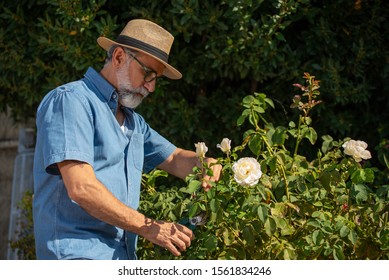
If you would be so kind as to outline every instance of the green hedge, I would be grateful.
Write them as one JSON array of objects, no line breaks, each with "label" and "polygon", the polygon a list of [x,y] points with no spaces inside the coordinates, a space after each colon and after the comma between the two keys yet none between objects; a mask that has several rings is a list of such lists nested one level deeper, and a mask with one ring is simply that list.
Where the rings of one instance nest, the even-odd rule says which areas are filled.
[{"label": "green hedge", "polygon": [[[212,145],[227,132],[238,130],[235,123],[241,97],[254,92],[272,92],[271,98],[275,102],[277,113],[272,116],[277,121],[284,122],[294,114],[289,108],[291,83],[299,78],[303,71],[314,73],[323,80],[323,101],[328,104],[316,111],[315,125],[321,133],[330,133],[336,138],[348,136],[365,140],[372,147],[377,146],[384,138],[388,139],[389,123],[388,82],[388,28],[385,19],[389,11],[387,1],[315,1],[311,0],[291,1],[253,1],[249,0],[205,1],[188,0],[162,1],[139,1],[23,0],[19,1],[7,1],[0,3],[0,73],[0,110],[4,111],[10,108],[15,118],[20,121],[34,117],[37,106],[43,95],[52,88],[62,83],[78,79],[90,65],[100,69],[105,55],[95,42],[99,35],[115,37],[131,18],[144,18],[153,20],[172,32],[176,39],[172,50],[171,63],[184,73],[183,80],[161,82],[159,89],[139,109],[151,124],[179,146],[193,148],[191,143],[203,139]],[[239,133],[227,133],[235,140],[239,140]]]}]

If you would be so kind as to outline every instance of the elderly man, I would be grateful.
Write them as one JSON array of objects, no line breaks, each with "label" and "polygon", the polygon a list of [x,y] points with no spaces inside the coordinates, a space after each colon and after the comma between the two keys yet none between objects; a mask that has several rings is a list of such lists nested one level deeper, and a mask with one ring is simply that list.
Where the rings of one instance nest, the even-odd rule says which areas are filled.
[{"label": "elderly man", "polygon": [[[147,172],[157,167],[179,178],[185,178],[199,162],[195,152],[178,148],[156,132],[134,110],[150,92],[154,92],[158,76],[164,76],[174,80],[182,77],[181,73],[168,63],[168,57],[174,38],[170,33],[153,22],[139,19],[130,21],[115,41],[102,37],[98,38],[97,43],[108,52],[105,64],[100,74],[90,67],[82,79],[62,85],[48,93],[41,102],[37,112],[37,140],[34,164],[34,204],[33,208],[37,259],[136,259],[136,248],[137,236],[140,235],[152,242],[167,249],[177,257],[190,246],[193,235],[191,230],[179,224],[163,221],[157,221],[145,216],[138,211],[142,171]],[[204,189],[211,187],[206,182],[219,180],[221,169],[220,165],[211,165],[215,159],[205,159],[213,170],[213,177],[204,176]]]}]

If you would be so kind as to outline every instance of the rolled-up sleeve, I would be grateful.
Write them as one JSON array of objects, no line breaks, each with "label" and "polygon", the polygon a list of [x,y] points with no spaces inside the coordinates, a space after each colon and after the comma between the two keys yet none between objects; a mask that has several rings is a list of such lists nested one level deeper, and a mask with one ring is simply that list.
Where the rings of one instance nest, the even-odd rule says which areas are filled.
[{"label": "rolled-up sleeve", "polygon": [[38,140],[42,144],[43,160],[46,172],[56,175],[59,174],[56,163],[66,160],[76,160],[85,162],[93,166],[93,141],[93,119],[87,101],[73,91],[71,86],[63,86],[50,93],[38,109],[37,116],[37,127],[40,131]]}]

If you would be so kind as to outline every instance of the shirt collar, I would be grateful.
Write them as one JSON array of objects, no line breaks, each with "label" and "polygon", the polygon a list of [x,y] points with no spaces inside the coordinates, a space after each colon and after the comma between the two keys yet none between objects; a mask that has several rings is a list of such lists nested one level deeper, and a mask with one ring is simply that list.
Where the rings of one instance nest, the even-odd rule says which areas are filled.
[{"label": "shirt collar", "polygon": [[117,108],[118,104],[118,95],[114,87],[102,76],[94,69],[90,66],[84,76],[84,81],[87,86],[100,98],[106,102],[107,102],[109,106],[113,113],[116,113]]},{"label": "shirt collar", "polygon": [[[118,94],[113,86],[94,69],[90,66],[84,76],[83,80],[88,87],[100,98],[102,98],[109,106],[112,112],[115,114],[118,107]],[[126,115],[130,115],[134,113],[134,110],[126,107],[122,107]]]}]

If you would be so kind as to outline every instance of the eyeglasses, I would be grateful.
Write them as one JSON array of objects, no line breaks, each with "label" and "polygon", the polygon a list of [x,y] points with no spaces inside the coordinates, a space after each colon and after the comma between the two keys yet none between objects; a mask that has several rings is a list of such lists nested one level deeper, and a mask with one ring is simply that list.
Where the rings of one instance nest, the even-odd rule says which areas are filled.
[{"label": "eyeglasses", "polygon": [[145,73],[144,76],[144,81],[147,82],[151,82],[157,79],[158,77],[157,72],[147,67],[134,56],[133,54],[129,53],[128,53],[143,69]]}]

